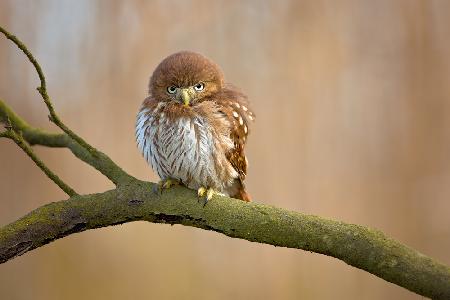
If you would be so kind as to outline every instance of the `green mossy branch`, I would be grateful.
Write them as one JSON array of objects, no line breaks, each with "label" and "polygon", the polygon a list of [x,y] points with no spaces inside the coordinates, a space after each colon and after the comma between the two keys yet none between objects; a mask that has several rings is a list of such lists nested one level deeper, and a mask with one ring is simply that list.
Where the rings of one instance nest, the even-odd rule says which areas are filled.
[{"label": "green mossy branch", "polygon": [[19,220],[0,229],[0,262],[4,262],[60,238],[77,232],[134,221],[143,220],[156,223],[179,224],[215,231],[231,237],[278,246],[301,249],[331,256],[419,294],[436,299],[450,299],[450,268],[398,242],[387,237],[379,231],[360,226],[329,220],[256,203],[248,203],[225,197],[215,196],[205,207],[197,201],[195,192],[182,187],[176,187],[164,192],[161,196],[152,192],[152,183],[133,180],[117,189],[98,194],[75,196],[68,200],[56,202],[40,207]]},{"label": "green mossy branch", "polygon": [[334,221],[255,203],[248,203],[230,198],[215,196],[205,207],[197,201],[196,193],[183,187],[175,187],[161,195],[151,192],[153,184],[139,181],[125,172],[106,155],[92,147],[63,124],[56,114],[46,90],[45,78],[40,66],[22,42],[1,27],[0,31],[23,51],[35,68],[42,83],[38,89],[50,112],[50,120],[63,130],[62,134],[49,133],[29,125],[0,100],[0,123],[7,123],[9,128],[1,135],[6,136],[8,131],[19,132],[28,145],[37,145],[69,148],[76,157],[94,167],[116,184],[117,188],[103,193],[88,195],[74,195],[68,200],[47,204],[31,212],[19,220],[0,228],[0,264],[70,234],[87,230],[141,220],[157,223],[180,224],[215,231],[231,237],[278,246],[301,249],[334,257],[377,276],[421,295],[437,299],[450,299],[450,268],[398,242],[387,237],[379,231],[360,226]]},{"label": "green mossy branch", "polygon": [[76,157],[92,166],[99,171],[117,185],[128,182],[132,177],[125,172],[106,155],[103,153],[97,150],[95,156],[75,141],[65,133],[50,133],[40,129],[32,127],[24,120],[20,117],[5,103],[0,98],[0,123],[5,124],[8,120],[14,130],[20,132],[25,140],[31,145],[40,145],[50,147],[62,147],[69,148]]}]

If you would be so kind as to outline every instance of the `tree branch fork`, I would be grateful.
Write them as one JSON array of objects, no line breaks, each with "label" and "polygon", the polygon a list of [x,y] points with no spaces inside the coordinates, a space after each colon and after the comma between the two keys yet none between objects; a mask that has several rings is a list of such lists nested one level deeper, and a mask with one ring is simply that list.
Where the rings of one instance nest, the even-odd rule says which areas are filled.
[{"label": "tree branch fork", "polygon": [[[215,196],[205,207],[197,201],[196,193],[183,187],[175,187],[161,194],[152,192],[154,184],[138,180],[125,172],[106,155],[93,147],[66,126],[57,115],[47,92],[45,77],[39,64],[24,44],[16,37],[0,27],[0,32],[17,46],[23,52],[34,67],[40,79],[40,85],[37,89],[49,111],[49,119],[61,129],[64,133],[50,133],[29,125],[0,99],[0,123],[4,124],[4,130],[0,132],[0,137],[11,139],[35,162],[38,167],[68,195],[69,199],[48,204],[38,208],[18,220],[0,228],[0,264],[70,234],[97,228],[141,220],[157,223],[180,224],[218,232],[230,237],[277,246],[301,249],[334,257],[377,276],[421,295],[436,299],[450,299],[450,268],[445,265],[385,236],[382,232],[362,226],[329,220],[256,203],[247,203],[227,197]],[[65,183],[42,162],[33,151],[32,145],[67,148],[78,158],[96,169],[116,185],[115,189],[98,194],[80,195]]]}]

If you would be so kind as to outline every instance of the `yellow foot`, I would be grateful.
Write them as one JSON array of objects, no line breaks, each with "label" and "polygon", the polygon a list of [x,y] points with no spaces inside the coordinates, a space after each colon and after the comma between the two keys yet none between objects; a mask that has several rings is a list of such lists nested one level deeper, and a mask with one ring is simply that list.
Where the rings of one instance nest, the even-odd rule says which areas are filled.
[{"label": "yellow foot", "polygon": [[166,178],[158,182],[158,184],[153,186],[153,190],[155,193],[159,193],[161,194],[164,189],[168,189],[174,186],[182,184],[181,183],[179,180],[170,178]]},{"label": "yellow foot", "polygon": [[203,206],[205,206],[209,200],[213,197],[214,194],[219,194],[216,192],[211,188],[200,187],[197,192],[198,192],[199,202],[202,198],[204,202]]}]

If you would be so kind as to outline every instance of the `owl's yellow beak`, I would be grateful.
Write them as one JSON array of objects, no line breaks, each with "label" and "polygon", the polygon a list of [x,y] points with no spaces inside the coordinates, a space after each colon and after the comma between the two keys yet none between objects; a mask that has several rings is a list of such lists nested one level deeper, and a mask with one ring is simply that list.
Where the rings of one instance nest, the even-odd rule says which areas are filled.
[{"label": "owl's yellow beak", "polygon": [[187,89],[181,89],[181,97],[185,106],[189,106],[191,99],[191,98],[190,94],[189,94]]}]

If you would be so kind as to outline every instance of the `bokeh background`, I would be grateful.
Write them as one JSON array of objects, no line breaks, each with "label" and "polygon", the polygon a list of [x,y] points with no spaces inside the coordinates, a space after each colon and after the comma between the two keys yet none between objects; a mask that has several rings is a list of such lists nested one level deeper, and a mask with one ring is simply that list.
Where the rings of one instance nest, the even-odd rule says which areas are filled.
[{"label": "bokeh background", "polygon": [[[137,150],[134,139],[135,115],[146,94],[149,75],[162,58],[181,49],[200,51],[221,65],[228,81],[240,86],[249,96],[257,116],[247,150],[250,163],[248,188],[256,201],[338,220],[370,226],[445,263],[450,264],[450,0],[316,1],[149,1],[1,0],[0,5],[0,23],[26,43],[42,65],[56,109],[68,125],[137,178],[154,181],[158,180]],[[423,299],[421,297],[335,259],[313,253],[252,243],[193,228],[136,222],[129,224],[71,235],[0,266],[0,299]],[[0,140],[0,226],[9,223],[41,205],[66,197],[10,140]],[[30,64],[12,43],[0,37],[0,96],[31,124],[51,130],[58,130],[47,121],[47,111],[35,89],[39,81]],[[109,189],[114,186],[93,169],[74,158],[68,150],[37,147],[36,151],[51,168],[80,193],[93,193]]]}]

